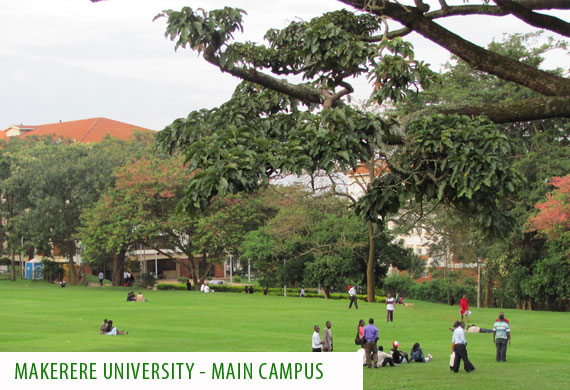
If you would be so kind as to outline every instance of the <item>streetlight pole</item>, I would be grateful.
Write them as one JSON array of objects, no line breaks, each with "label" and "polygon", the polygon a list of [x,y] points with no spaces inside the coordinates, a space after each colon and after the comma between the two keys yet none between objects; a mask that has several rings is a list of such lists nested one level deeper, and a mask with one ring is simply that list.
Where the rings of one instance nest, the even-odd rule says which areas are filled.
[{"label": "streetlight pole", "polygon": [[233,258],[232,254],[229,255],[230,261],[230,285],[233,285]]}]

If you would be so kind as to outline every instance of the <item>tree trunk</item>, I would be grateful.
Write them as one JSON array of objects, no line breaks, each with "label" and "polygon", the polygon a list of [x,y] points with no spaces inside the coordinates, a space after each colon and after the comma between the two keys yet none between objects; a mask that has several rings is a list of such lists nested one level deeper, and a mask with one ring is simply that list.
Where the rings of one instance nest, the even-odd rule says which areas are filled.
[{"label": "tree trunk", "polygon": [[367,302],[375,302],[375,267],[374,269],[375,261],[375,226],[372,222],[368,222],[369,238],[369,251],[367,263]]},{"label": "tree trunk", "polygon": [[119,253],[113,253],[112,258],[112,286],[120,286],[121,284],[124,265],[124,261],[127,250],[121,249]]},{"label": "tree trunk", "polygon": [[326,288],[324,285],[323,290],[325,300],[326,299],[330,299],[330,287],[326,286]]},{"label": "tree trunk", "polygon": [[486,275],[486,285],[485,290],[484,307],[487,308],[489,307],[491,300],[493,285],[493,278],[489,276],[491,275]]}]

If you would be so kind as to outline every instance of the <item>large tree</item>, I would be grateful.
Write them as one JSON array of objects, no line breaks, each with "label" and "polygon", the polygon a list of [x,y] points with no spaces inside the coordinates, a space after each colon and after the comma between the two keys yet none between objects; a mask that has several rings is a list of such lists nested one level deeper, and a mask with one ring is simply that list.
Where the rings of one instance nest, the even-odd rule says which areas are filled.
[{"label": "large tree", "polygon": [[[228,8],[207,12],[186,7],[179,11],[166,10],[160,15],[168,18],[166,35],[176,41],[176,47],[190,47],[203,54],[204,59],[220,69],[244,80],[230,100],[219,108],[190,113],[187,118],[178,119],[158,135],[161,145],[171,153],[181,152],[196,173],[186,189],[184,208],[205,207],[214,196],[244,191],[253,191],[266,184],[273,175],[287,173],[348,172],[364,162],[379,161],[388,168],[386,173],[369,182],[366,194],[355,207],[358,213],[373,222],[370,228],[384,224],[388,214],[396,212],[411,199],[419,203],[438,202],[457,209],[470,216],[474,223],[489,231],[499,232],[507,230],[512,224],[499,200],[514,192],[519,180],[508,160],[513,153],[512,141],[494,124],[500,120],[460,115],[463,111],[429,114],[403,121],[353,108],[346,104],[354,91],[351,81],[353,77],[368,77],[373,84],[372,101],[382,105],[404,102],[421,88],[426,89],[434,79],[434,75],[423,62],[416,60],[410,44],[386,31],[384,21],[383,12],[408,13],[434,23],[415,8],[389,1],[375,2],[351,2],[367,12],[355,13],[344,10],[325,14],[310,21],[295,21],[282,30],[269,30],[265,36],[266,44],[232,42],[233,34],[242,29],[242,10]],[[551,84],[562,84],[560,77],[536,70],[531,72],[534,78],[545,73]],[[368,272],[368,300],[374,297],[374,273]],[[505,60],[506,68],[512,68],[512,62]]]},{"label": "large tree", "polygon": [[[312,194],[300,189],[281,189],[283,198],[277,215],[259,230],[248,233],[242,245],[243,256],[252,260],[254,266],[269,284],[291,283],[322,287],[327,299],[332,288],[342,291],[346,285],[367,283],[366,278],[369,254],[368,229],[361,219],[350,213],[346,200],[335,196],[329,192],[319,195]],[[381,284],[391,264],[405,271],[410,265],[411,253],[393,242],[393,237],[384,230],[380,230],[373,238],[375,243],[372,266],[376,270],[374,284]]]},{"label": "large tree", "polygon": [[[95,206],[83,215],[85,227],[81,229],[80,239],[86,248],[85,254],[91,261],[103,256],[111,256],[113,265],[113,284],[119,284],[125,256],[129,247],[133,247],[138,243],[154,249],[187,269],[194,283],[194,288],[199,288],[208,276],[214,264],[223,262],[229,252],[239,257],[238,249],[242,238],[248,230],[256,229],[264,218],[265,206],[255,197],[234,197],[215,201],[205,210],[191,215],[177,212],[178,205],[183,196],[183,190],[192,175],[188,172],[181,158],[166,158],[162,155],[138,160],[121,168],[115,173],[116,186],[105,194]],[[179,254],[183,254],[189,261],[181,261]]]},{"label": "large tree", "polygon": [[146,148],[148,139],[143,136],[142,140],[123,141],[108,138],[97,144],[71,143],[70,139],[62,142],[54,142],[49,138],[42,140],[30,139],[31,145],[26,151],[25,158],[18,160],[9,179],[5,180],[5,194],[19,204],[19,209],[23,211],[14,216],[11,221],[15,226],[21,226],[21,230],[26,237],[26,241],[33,245],[37,251],[45,255],[51,255],[55,249],[64,257],[69,260],[71,283],[77,283],[73,257],[77,254],[77,243],[76,234],[81,223],[80,216],[83,211],[98,200],[99,196],[114,185],[113,170]]}]

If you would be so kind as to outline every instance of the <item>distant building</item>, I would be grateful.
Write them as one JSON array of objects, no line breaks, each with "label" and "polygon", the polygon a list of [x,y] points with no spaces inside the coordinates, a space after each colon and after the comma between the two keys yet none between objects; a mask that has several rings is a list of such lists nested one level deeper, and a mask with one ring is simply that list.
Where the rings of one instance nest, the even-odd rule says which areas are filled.
[{"label": "distant building", "polygon": [[69,139],[75,142],[87,143],[100,142],[105,136],[126,140],[132,138],[135,131],[146,132],[154,131],[143,127],[130,124],[105,118],[93,118],[80,120],[40,125],[11,125],[0,131],[0,139],[8,139],[12,137],[45,136],[52,136],[56,139]]}]

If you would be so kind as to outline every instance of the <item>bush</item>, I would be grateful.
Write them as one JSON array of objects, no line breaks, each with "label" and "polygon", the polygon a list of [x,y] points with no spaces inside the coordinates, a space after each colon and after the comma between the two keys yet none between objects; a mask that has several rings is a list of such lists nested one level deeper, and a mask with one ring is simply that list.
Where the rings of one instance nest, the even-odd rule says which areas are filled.
[{"label": "bush", "polygon": [[410,298],[426,301],[442,303],[448,303],[447,298],[448,289],[453,304],[458,303],[462,296],[465,294],[470,302],[474,302],[476,299],[476,288],[464,285],[458,285],[450,281],[446,281],[442,279],[434,279],[434,280],[420,284],[415,284],[411,290]]},{"label": "bush", "polygon": [[387,276],[384,280],[383,288],[386,293],[390,293],[394,296],[398,293],[404,296],[410,296],[412,290],[416,284],[409,276],[397,274]]},{"label": "bush", "polygon": [[153,274],[149,273],[142,273],[140,276],[139,280],[143,288],[152,287],[156,284],[156,280]]},{"label": "bush", "polygon": [[235,275],[234,277],[233,275],[233,282],[237,283],[241,283],[241,277],[239,275]]},{"label": "bush", "polygon": [[157,285],[157,289],[160,290],[187,290],[187,288],[185,284],[180,284],[164,283],[160,283],[158,284]]},{"label": "bush", "polygon": [[178,282],[183,284],[187,284],[186,283],[189,279],[185,277],[181,277],[177,279]]},{"label": "bush", "polygon": [[58,263],[54,261],[45,259],[42,260],[43,266],[43,273],[44,279],[50,282],[59,279],[63,275],[64,271],[63,267]]},{"label": "bush", "polygon": [[[214,285],[210,287],[216,292],[239,293],[244,293],[244,286],[229,285],[225,285]],[[159,290],[186,290],[186,285],[184,284],[158,283],[156,288]],[[319,294],[316,289],[305,289],[305,298],[324,298],[324,294]],[[268,288],[268,295],[279,296],[283,296],[283,288]],[[330,299],[344,299],[348,300],[349,298],[348,294],[344,293],[330,293]],[[287,288],[287,295],[290,297],[298,297],[300,292],[300,288]],[[262,295],[265,288],[261,287],[254,288],[254,294]],[[376,303],[385,303],[385,297],[381,296],[376,296]],[[357,295],[357,299],[361,301],[366,301],[367,295]]]}]

